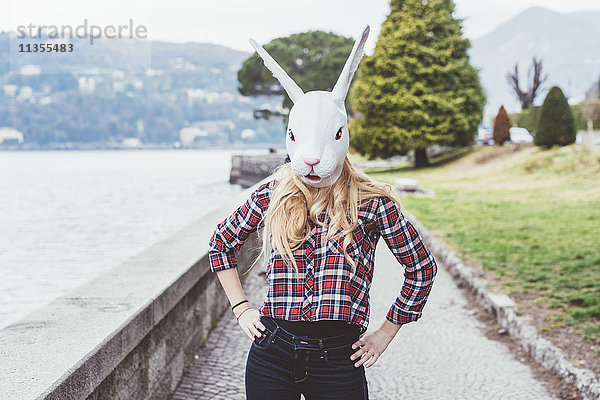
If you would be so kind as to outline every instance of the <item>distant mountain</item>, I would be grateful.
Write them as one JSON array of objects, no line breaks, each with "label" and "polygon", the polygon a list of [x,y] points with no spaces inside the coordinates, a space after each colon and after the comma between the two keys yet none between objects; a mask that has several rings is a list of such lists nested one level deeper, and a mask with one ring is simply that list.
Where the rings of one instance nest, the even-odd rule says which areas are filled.
[{"label": "distant mountain", "polygon": [[25,145],[39,146],[120,143],[127,138],[136,138],[145,144],[157,143],[172,144],[178,142],[193,141],[189,145],[220,145],[259,143],[278,143],[283,141],[282,122],[253,119],[253,109],[270,108],[282,99],[249,98],[239,95],[237,73],[242,63],[252,53],[239,51],[211,43],[171,43],[155,41],[99,40],[91,46],[82,39],[71,40],[76,50],[70,54],[43,55],[22,53],[10,65],[9,34],[0,31],[0,126],[15,129],[23,133]]},{"label": "distant mountain", "polygon": [[520,107],[505,78],[507,72],[518,62],[521,80],[525,85],[528,69],[534,56],[542,59],[544,70],[549,77],[544,90],[540,94],[535,103],[540,105],[551,86],[558,85],[572,102],[582,101],[586,91],[600,78],[600,12],[577,12],[566,14],[557,13],[541,7],[534,7],[526,10],[505,22],[483,37],[473,40],[470,54],[473,65],[481,69],[482,83],[487,92],[488,102],[486,113],[495,115],[500,105],[505,105],[509,112],[520,111]]},{"label": "distant mountain", "polygon": [[[55,54],[44,58],[41,67],[41,74],[67,73],[84,74],[88,71],[101,74],[119,70],[128,75],[144,74],[148,68],[165,71],[178,69],[199,74],[206,73],[211,76],[216,71],[226,74],[226,81],[216,80],[222,85],[214,88],[221,90],[231,90],[237,87],[237,71],[243,62],[251,53],[235,50],[218,44],[206,43],[173,43],[157,41],[97,40],[91,47],[86,39],[73,39],[69,42],[74,44],[74,51],[70,54]],[[9,32],[0,32],[0,76],[9,72]],[[18,72],[21,66],[29,64],[40,64],[38,54],[19,53],[18,57],[13,57],[12,72]],[[197,83],[198,87],[204,88],[208,85],[215,85],[214,77],[210,77]],[[28,43],[25,39],[17,41],[19,43]]]}]

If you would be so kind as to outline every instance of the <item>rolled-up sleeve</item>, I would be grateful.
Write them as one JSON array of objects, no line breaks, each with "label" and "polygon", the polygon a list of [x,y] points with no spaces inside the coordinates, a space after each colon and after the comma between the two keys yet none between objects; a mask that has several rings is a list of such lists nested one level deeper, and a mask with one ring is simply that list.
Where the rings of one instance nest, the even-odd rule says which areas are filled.
[{"label": "rolled-up sleeve", "polygon": [[382,197],[377,210],[377,225],[380,233],[389,248],[398,261],[405,267],[404,282],[399,295],[388,311],[386,319],[396,324],[403,324],[418,320],[422,315],[422,310],[427,300],[437,273],[437,267],[436,262],[432,254],[413,225],[404,216],[394,200]]},{"label": "rolled-up sleeve", "polygon": [[237,267],[237,259],[235,254],[240,248],[251,233],[256,231],[263,218],[269,203],[270,193],[273,181],[271,181],[259,186],[243,204],[232,214],[227,218],[218,224],[214,232],[209,241],[209,254],[210,271],[215,272],[230,268]]}]

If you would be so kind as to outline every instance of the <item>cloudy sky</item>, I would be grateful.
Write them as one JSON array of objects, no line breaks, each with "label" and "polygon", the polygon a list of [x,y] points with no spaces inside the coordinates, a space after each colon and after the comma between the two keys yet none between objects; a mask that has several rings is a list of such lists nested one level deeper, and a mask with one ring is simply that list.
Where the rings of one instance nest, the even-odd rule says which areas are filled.
[{"label": "cloudy sky", "polygon": [[[216,1],[200,0],[102,0],[59,0],[50,2],[46,0],[3,0],[0,4],[0,30],[16,30],[17,25],[79,25],[87,18],[88,23],[101,26],[123,24],[131,19],[146,26],[151,39],[182,42],[187,41],[212,42],[247,51],[251,49],[246,39],[251,36],[263,43],[277,37],[312,29],[330,30],[354,38],[365,24],[370,24],[373,29],[373,33],[367,44],[367,53],[371,53],[381,24],[389,11],[389,0],[285,0],[220,0]],[[558,12],[568,12],[588,10],[600,10],[600,0],[455,0],[458,16],[465,19],[464,28],[467,37],[476,38],[485,34],[507,19],[532,6],[542,6]]]}]

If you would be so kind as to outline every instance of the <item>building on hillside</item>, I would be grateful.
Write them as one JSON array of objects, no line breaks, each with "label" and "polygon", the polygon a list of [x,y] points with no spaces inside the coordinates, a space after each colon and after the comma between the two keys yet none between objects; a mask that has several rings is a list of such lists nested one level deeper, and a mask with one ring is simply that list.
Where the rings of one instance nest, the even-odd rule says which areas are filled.
[{"label": "building on hillside", "polygon": [[15,129],[7,127],[0,127],[0,144],[22,144],[24,140],[23,133]]},{"label": "building on hillside", "polygon": [[18,91],[19,87],[16,85],[13,84],[3,85],[3,91],[5,95],[5,96],[13,98],[14,97],[15,97]]},{"label": "building on hillside", "polygon": [[41,71],[41,67],[39,65],[27,64],[20,68],[20,74],[24,76],[36,76],[40,75]]},{"label": "building on hillside", "polygon": [[90,77],[83,76],[78,78],[78,87],[80,92],[83,93],[93,93],[95,90],[95,82],[94,78],[90,76]]},{"label": "building on hillside", "polygon": [[183,146],[188,146],[204,144],[228,144],[235,125],[231,120],[209,120],[207,121],[199,121],[195,122],[189,126],[182,128],[179,132],[179,140]]},{"label": "building on hillside", "polygon": [[121,144],[123,148],[139,148],[143,147],[143,144],[139,138],[135,137],[124,137]]}]

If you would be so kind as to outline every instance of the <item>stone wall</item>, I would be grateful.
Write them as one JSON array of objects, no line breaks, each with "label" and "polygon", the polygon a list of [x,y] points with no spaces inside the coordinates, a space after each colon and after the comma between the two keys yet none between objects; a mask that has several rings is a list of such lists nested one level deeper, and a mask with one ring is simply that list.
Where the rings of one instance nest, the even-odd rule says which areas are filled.
[{"label": "stone wall", "polygon": [[287,155],[275,153],[277,154],[253,155],[236,155],[232,156],[232,164],[230,178],[230,183],[235,184],[239,184],[244,187],[248,187],[272,174],[277,167],[285,162]]},{"label": "stone wall", "polygon": [[[216,275],[210,271],[207,257],[208,241],[217,223],[236,209],[251,194],[252,188],[243,192],[227,205],[189,225],[65,296],[58,299],[20,321],[0,330],[0,399],[104,399],[165,399],[173,392],[187,368],[194,362],[194,356],[223,312],[231,312],[229,303]],[[254,234],[248,239],[238,257],[241,267],[244,271],[259,253],[258,237]]]}]

